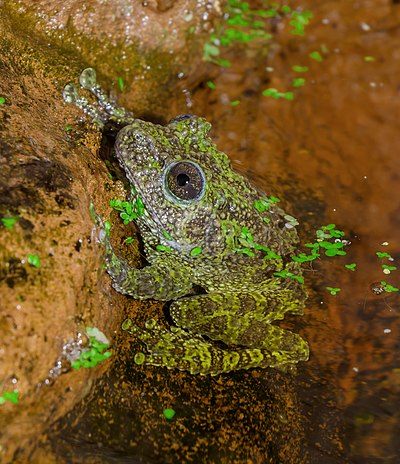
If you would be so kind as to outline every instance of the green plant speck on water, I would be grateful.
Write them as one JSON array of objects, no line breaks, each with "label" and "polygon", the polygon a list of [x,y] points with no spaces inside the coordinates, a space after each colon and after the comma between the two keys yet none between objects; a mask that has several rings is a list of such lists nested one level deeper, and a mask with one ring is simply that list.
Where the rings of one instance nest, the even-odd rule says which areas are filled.
[{"label": "green plant speck on water", "polygon": [[351,263],[353,264],[346,264],[345,267],[346,268],[352,271],[355,271],[356,269],[357,264],[355,263]]},{"label": "green plant speck on water", "polygon": [[341,289],[339,288],[330,287],[326,287],[326,289],[332,294],[330,295],[335,295],[341,291]]},{"label": "green plant speck on water", "polygon": [[163,412],[165,418],[169,420],[170,420],[175,416],[176,412],[171,408],[165,408]]},{"label": "green plant speck on water", "polygon": [[5,97],[0,96],[0,105],[3,105],[6,101]]},{"label": "green plant speck on water", "polygon": [[318,62],[322,62],[323,60],[323,58],[319,51],[313,51],[315,52],[311,52],[309,55],[310,58]]},{"label": "green plant speck on water", "polygon": [[6,391],[0,396],[0,405],[4,404],[7,400],[8,401],[14,404],[18,404],[19,400],[18,399],[18,391],[12,391],[14,392]]},{"label": "green plant speck on water", "polygon": [[28,262],[31,266],[39,268],[41,265],[40,260],[38,256],[33,254],[28,254],[27,256],[27,260]]},{"label": "green plant speck on water", "polygon": [[14,217],[5,218],[1,218],[2,225],[5,227],[9,229],[13,229],[14,224],[19,220],[19,218],[18,216],[14,216]]},{"label": "green plant speck on water", "polygon": [[400,289],[389,284],[384,281],[381,281],[380,283],[385,291],[389,293],[394,292],[398,292],[399,290]]},{"label": "green plant speck on water", "polygon": [[124,82],[122,78],[123,77],[118,77],[118,84],[121,91],[123,90],[124,86]]}]

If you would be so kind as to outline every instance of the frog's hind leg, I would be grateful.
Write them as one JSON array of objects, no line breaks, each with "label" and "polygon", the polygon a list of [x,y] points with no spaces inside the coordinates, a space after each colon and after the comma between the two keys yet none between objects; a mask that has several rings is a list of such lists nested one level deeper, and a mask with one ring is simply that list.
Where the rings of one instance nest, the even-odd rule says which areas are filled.
[{"label": "frog's hind leg", "polygon": [[258,367],[274,367],[287,371],[293,368],[293,364],[306,359],[305,355],[301,358],[294,352],[280,353],[261,348],[228,347],[224,348],[218,346],[199,336],[193,335],[177,327],[172,327],[170,331],[160,326],[153,320],[148,320],[144,329],[135,325],[132,320],[128,319],[123,323],[122,328],[139,339],[146,344],[148,353],[137,352],[134,358],[136,364],[160,366],[188,371],[192,374],[215,375],[241,369],[246,369]]},{"label": "frog's hind leg", "polygon": [[63,98],[67,103],[71,103],[83,110],[89,116],[101,127],[108,123],[121,127],[132,123],[135,119],[132,114],[124,108],[117,105],[107,94],[97,82],[96,73],[93,68],[87,68],[80,74],[80,83],[83,88],[88,90],[96,96],[97,100],[97,106],[93,105],[85,98],[80,96],[76,86],[71,83],[66,85],[63,91]]},{"label": "frog's hind leg", "polygon": [[[183,298],[173,303],[170,309],[171,316],[178,326],[187,329],[192,333],[205,335],[213,340],[224,342],[227,346],[236,345],[244,347],[240,352],[247,353],[257,353],[251,350],[260,349],[263,356],[260,365],[269,365],[275,367],[308,359],[309,352],[308,345],[299,335],[271,324],[275,320],[281,320],[287,312],[302,314],[304,305],[303,299],[297,299],[291,291],[280,290],[282,291],[272,297],[269,293],[252,293],[224,294],[214,293]],[[240,368],[244,368],[242,359]],[[250,367],[254,367],[252,361]]]}]

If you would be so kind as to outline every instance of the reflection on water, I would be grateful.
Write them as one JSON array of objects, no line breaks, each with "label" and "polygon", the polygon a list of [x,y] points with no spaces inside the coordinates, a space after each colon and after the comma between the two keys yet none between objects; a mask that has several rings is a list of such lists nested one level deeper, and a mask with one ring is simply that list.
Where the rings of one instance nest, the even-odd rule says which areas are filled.
[{"label": "reflection on water", "polygon": [[[400,90],[400,5],[393,1],[341,2],[301,2],[314,12],[315,17],[305,37],[297,38],[278,28],[275,46],[268,62],[243,54],[233,67],[223,71],[214,80],[220,93],[204,89],[193,95],[193,112],[204,116],[214,123],[214,135],[220,148],[228,153],[240,171],[249,173],[266,192],[286,199],[285,209],[301,220],[300,232],[303,241],[309,241],[318,225],[337,223],[352,242],[345,257],[322,260],[306,271],[310,296],[306,314],[297,327],[309,342],[312,352],[310,362],[299,366],[299,378],[287,379],[280,374],[266,372],[238,373],[214,379],[187,376],[160,369],[142,373],[134,366],[120,365],[93,391],[90,399],[57,427],[55,448],[74,462],[79,454],[98,462],[233,462],[391,463],[400,462],[400,362],[399,358],[400,302],[398,293],[375,295],[369,285],[384,281],[400,287],[399,270],[384,275],[381,264],[389,264],[376,256],[376,252],[388,252],[394,259],[394,266],[400,258],[399,226],[400,222],[400,123],[399,112]],[[291,102],[259,96],[264,88],[272,86],[286,91],[292,83],[294,65],[307,65],[306,85],[295,92],[295,100]],[[169,422],[162,418],[162,408],[172,406],[177,411],[176,420]],[[323,51],[324,62],[313,62],[308,55],[315,50]],[[233,107],[224,103],[224,94],[242,103]],[[342,290],[334,297],[325,289],[328,285]],[[357,270],[353,272],[343,265],[357,262]],[[100,415],[104,413],[104,423],[99,427]],[[184,113],[186,108],[180,107],[175,113]],[[265,64],[275,71],[266,73]]]}]

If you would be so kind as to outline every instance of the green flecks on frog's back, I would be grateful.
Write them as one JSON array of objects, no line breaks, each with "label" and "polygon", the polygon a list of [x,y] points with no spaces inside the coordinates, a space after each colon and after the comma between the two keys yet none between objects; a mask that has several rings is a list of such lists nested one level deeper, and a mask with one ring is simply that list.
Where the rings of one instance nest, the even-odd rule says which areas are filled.
[{"label": "green flecks on frog's back", "polygon": [[[116,290],[134,297],[173,300],[170,311],[176,326],[168,330],[151,321],[142,329],[129,320],[125,321],[124,328],[147,344],[147,354],[137,354],[136,362],[187,370],[193,373],[214,374],[253,367],[275,367],[286,369],[297,362],[308,358],[308,346],[300,336],[270,323],[284,318],[285,313],[302,314],[306,295],[303,288],[296,279],[280,279],[273,273],[285,269],[297,276],[301,274],[297,264],[291,260],[297,241],[296,230],[287,224],[284,211],[257,191],[244,177],[232,170],[228,157],[217,149],[208,135],[211,126],[206,120],[190,115],[181,115],[164,127],[136,119],[125,109],[113,106],[96,81],[94,71],[89,69],[82,73],[81,84],[97,96],[99,107],[91,105],[79,95],[72,83],[64,90],[64,98],[78,106],[100,123],[124,126],[117,135],[115,147],[118,159],[133,187],[134,196],[140,196],[144,205],[143,213],[136,221],[140,231],[149,265],[141,270],[130,268],[123,259],[116,255],[106,233],[99,233],[105,249],[107,269]],[[205,294],[192,296],[194,286],[203,287]],[[223,341],[227,348],[222,348],[208,339]],[[259,208],[261,199],[265,207]]]}]

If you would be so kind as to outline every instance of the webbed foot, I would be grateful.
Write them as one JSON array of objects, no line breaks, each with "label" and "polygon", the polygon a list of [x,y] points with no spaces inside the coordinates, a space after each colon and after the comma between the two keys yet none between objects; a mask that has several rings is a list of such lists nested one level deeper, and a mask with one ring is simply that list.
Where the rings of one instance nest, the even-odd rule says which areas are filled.
[{"label": "webbed foot", "polygon": [[101,129],[107,123],[121,127],[132,123],[135,119],[132,114],[124,108],[117,105],[107,94],[97,82],[96,71],[92,68],[85,68],[82,72],[79,79],[81,86],[95,95],[98,104],[92,104],[85,98],[80,95],[76,86],[72,83],[67,84],[63,91],[63,97],[65,102],[73,104],[81,109],[86,114],[98,124]]}]

